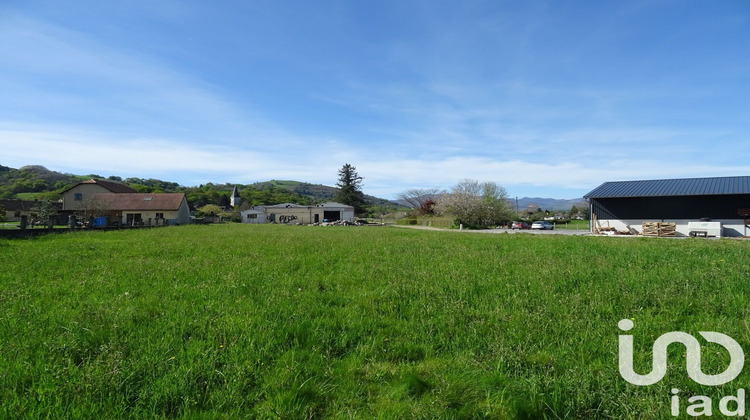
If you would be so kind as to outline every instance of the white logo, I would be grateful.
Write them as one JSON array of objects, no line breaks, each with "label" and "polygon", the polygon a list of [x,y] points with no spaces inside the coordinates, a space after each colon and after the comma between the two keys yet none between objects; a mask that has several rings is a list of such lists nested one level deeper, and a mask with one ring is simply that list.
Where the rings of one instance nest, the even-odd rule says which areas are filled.
[{"label": "white logo", "polygon": [[[665,376],[667,368],[667,347],[673,343],[682,343],[686,349],[686,369],[690,378],[701,385],[712,386],[721,385],[733,380],[741,373],[744,365],[744,352],[738,343],[733,339],[725,334],[714,332],[698,332],[706,341],[719,344],[729,352],[730,358],[730,364],[724,372],[714,375],[704,374],[701,369],[701,347],[699,341],[692,335],[682,332],[669,332],[658,337],[653,346],[653,364],[651,372],[645,375],[640,375],[633,370],[633,335],[619,335],[619,370],[622,377],[628,382],[634,385],[645,386],[657,383]],[[629,331],[634,327],[634,323],[628,319],[622,319],[617,326],[623,331]]]}]

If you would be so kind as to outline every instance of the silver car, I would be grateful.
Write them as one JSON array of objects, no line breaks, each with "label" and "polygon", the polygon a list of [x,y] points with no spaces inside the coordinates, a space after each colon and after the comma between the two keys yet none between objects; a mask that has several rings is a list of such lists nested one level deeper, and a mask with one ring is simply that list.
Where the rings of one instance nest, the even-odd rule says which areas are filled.
[{"label": "silver car", "polygon": [[536,221],[532,223],[531,228],[531,229],[548,230],[554,230],[554,226],[553,224],[546,221]]}]

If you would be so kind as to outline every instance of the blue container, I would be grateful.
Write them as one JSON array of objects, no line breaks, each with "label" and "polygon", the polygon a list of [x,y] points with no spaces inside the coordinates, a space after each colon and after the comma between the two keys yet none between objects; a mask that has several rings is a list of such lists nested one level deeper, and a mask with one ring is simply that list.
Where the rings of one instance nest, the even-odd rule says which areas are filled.
[{"label": "blue container", "polygon": [[94,218],[94,223],[92,224],[96,227],[103,227],[107,225],[107,217],[96,217],[98,218]]}]

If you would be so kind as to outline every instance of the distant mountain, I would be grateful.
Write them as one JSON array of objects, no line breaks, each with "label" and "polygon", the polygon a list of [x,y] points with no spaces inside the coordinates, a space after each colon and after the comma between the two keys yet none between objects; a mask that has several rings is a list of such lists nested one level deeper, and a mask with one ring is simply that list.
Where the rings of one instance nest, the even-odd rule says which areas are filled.
[{"label": "distant mountain", "polygon": [[[588,208],[588,203],[583,198],[565,199],[558,199],[534,197],[524,197],[518,199],[518,210],[526,208],[530,204],[537,204],[541,209],[553,211],[564,210],[566,211],[571,209],[574,205],[579,208]],[[510,200],[515,204],[515,199]]]}]

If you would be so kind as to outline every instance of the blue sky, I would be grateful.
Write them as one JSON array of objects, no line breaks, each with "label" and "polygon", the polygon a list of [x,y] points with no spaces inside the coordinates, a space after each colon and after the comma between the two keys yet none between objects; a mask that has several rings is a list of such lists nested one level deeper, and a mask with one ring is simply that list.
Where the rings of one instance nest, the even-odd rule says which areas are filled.
[{"label": "blue sky", "polygon": [[15,167],[37,163],[62,172],[159,178],[190,185],[212,182],[249,183],[277,178],[333,185],[344,162],[357,166],[365,193],[391,199],[408,188],[449,188],[463,178],[498,182],[513,196],[576,198],[609,180],[750,175],[750,1],[733,1],[331,1],[129,1],[125,2],[4,0],[0,10],[0,164]]}]

